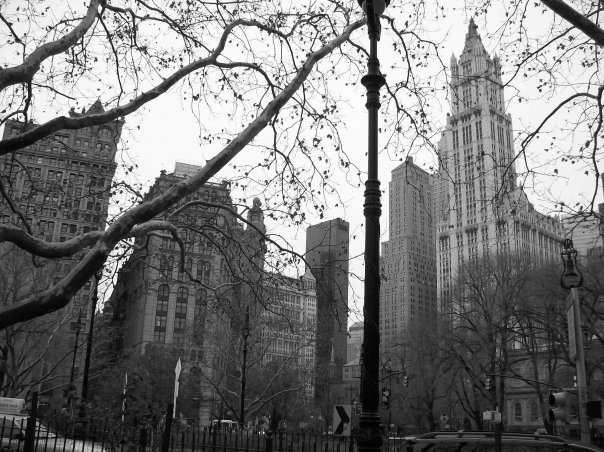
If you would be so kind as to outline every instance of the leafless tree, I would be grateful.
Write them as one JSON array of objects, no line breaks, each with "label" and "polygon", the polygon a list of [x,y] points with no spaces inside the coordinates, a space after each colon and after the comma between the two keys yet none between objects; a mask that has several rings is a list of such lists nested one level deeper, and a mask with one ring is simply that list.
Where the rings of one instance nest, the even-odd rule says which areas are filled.
[{"label": "leafless tree", "polygon": [[[253,187],[262,189],[273,221],[303,223],[307,207],[322,216],[328,207],[327,196],[337,196],[338,186],[329,178],[334,167],[347,174],[348,183],[358,185],[363,172],[357,168],[357,159],[342,148],[340,136],[343,125],[338,115],[343,99],[335,85],[356,83],[365,69],[364,34],[359,31],[364,22],[355,2],[323,1],[305,5],[293,2],[287,9],[271,1],[205,2],[165,2],[158,5],[139,0],[127,8],[105,0],[90,0],[85,8],[69,4],[48,14],[50,9],[39,2],[18,2],[5,6],[0,13],[2,38],[6,43],[0,75],[0,101],[3,107],[2,123],[15,118],[27,125],[17,134],[0,141],[0,156],[14,155],[15,151],[52,136],[58,130],[91,127],[138,116],[159,96],[178,90],[199,122],[200,141],[214,156],[194,175],[165,192],[143,201],[135,186],[122,185],[132,197],[128,206],[112,219],[106,230],[87,233],[58,244],[32,236],[27,217],[4,189],[3,201],[18,220],[16,224],[0,224],[0,241],[13,243],[34,256],[54,258],[84,253],[78,264],[63,278],[44,291],[0,308],[0,328],[47,314],[67,305],[72,296],[105,264],[112,252],[129,238],[153,231],[171,232],[173,224],[154,219],[220,173],[239,153],[249,154],[256,165],[237,165],[241,178],[233,182],[244,194]],[[413,74],[418,60],[425,67],[426,55],[435,53],[436,45],[417,34],[426,11],[425,5],[414,5],[404,10],[405,22],[398,24],[403,10],[395,6],[384,24],[394,32],[395,50],[405,57],[397,65],[404,75],[389,78],[387,109],[396,128],[390,141],[413,135],[418,146],[433,134],[424,108],[433,89],[420,84]],[[105,112],[64,116],[60,113],[70,107],[86,105],[99,96],[103,98]]]},{"label": "leafless tree", "polygon": [[[523,177],[523,185],[536,191],[540,196],[540,201],[550,206],[551,210],[576,215],[582,218],[600,218],[596,197],[601,193],[602,127],[602,95],[604,91],[599,62],[604,40],[604,31],[601,27],[602,5],[598,2],[571,2],[563,0],[542,0],[538,2],[516,0],[505,4],[477,1],[469,2],[469,9],[479,17],[483,15],[491,28],[490,41],[500,43],[499,53],[504,69],[503,80],[511,103],[522,105],[536,113],[517,123],[516,167]],[[587,188],[581,199],[577,199],[577,193],[556,192],[551,186],[551,180],[568,181],[575,186],[579,184]],[[536,105],[545,105],[538,110]]]}]

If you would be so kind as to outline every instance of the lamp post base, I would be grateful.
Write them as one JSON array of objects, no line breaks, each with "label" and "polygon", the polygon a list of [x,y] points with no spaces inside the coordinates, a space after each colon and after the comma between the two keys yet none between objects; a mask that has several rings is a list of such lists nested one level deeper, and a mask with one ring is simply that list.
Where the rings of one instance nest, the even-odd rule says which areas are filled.
[{"label": "lamp post base", "polygon": [[381,420],[379,414],[375,413],[361,413],[359,421],[359,428],[356,439],[359,451],[368,452],[380,452],[382,444]]}]

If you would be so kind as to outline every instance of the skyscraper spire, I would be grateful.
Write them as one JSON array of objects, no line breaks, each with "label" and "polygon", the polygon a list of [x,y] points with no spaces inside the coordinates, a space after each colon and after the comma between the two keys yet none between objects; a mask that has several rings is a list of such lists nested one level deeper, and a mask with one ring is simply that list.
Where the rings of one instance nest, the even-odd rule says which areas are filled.
[{"label": "skyscraper spire", "polygon": [[474,21],[473,16],[470,20],[468,27],[468,31],[466,39],[473,37],[479,37],[478,33],[477,32],[477,28],[478,28]]},{"label": "skyscraper spire", "polygon": [[557,237],[560,226],[549,218],[534,211],[523,191],[517,187],[512,119],[506,109],[501,74],[501,62],[495,54],[492,58],[486,51],[473,18],[469,22],[463,51],[457,62],[452,58],[450,90],[452,102],[451,114],[447,118],[447,126],[439,143],[439,159],[441,164],[435,188],[436,232],[438,236],[438,286],[441,309],[445,309],[458,274],[463,265],[491,253],[523,252],[532,254],[538,259],[550,259],[558,246]]}]

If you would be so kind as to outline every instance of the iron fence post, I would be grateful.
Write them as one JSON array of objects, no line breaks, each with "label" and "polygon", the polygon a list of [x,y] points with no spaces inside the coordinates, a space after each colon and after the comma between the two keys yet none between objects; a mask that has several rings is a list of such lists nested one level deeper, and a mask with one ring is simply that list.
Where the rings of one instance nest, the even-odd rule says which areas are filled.
[{"label": "iron fence post", "polygon": [[169,404],[166,411],[165,417],[165,421],[163,438],[161,452],[169,452],[171,433],[173,410],[173,404]]},{"label": "iron fence post", "polygon": [[26,436],[24,446],[24,452],[34,452],[35,448],[36,424],[37,413],[38,403],[38,392],[33,392],[32,396],[31,409],[30,414],[27,420],[26,431]]}]

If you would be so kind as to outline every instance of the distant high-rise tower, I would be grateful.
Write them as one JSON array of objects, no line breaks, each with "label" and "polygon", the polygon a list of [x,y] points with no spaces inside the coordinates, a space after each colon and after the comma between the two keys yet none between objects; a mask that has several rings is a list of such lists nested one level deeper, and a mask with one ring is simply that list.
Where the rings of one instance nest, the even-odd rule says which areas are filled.
[{"label": "distant high-rise tower", "polygon": [[447,118],[447,124],[439,143],[439,172],[435,179],[435,218],[437,226],[437,251],[439,296],[442,301],[448,298],[456,276],[463,263],[488,253],[515,252],[528,254],[538,261],[558,257],[563,229],[557,219],[538,213],[516,183],[517,175],[514,162],[512,119],[505,109],[499,57],[491,58],[486,52],[473,20],[471,19],[462,54],[459,59],[451,57],[451,86],[452,112]]},{"label": "distant high-rise tower", "polygon": [[343,366],[346,362],[347,344],[348,287],[349,251],[349,224],[343,220],[339,218],[311,226],[307,229],[306,240],[306,261],[316,280],[317,304],[316,386],[315,397],[321,397],[324,393],[323,389],[332,381],[341,380]]},{"label": "distant high-rise tower", "polygon": [[364,329],[364,325],[362,321],[360,322],[356,322],[349,328],[349,332],[347,344],[347,363],[360,359],[361,348],[363,343]]},{"label": "distant high-rise tower", "polygon": [[435,229],[433,217],[432,177],[414,163],[412,158],[408,157],[405,162],[392,171],[392,180],[389,185],[389,199],[390,239],[382,244],[382,278],[380,302],[380,332],[383,352],[388,353],[390,348],[402,342],[410,327],[425,328],[433,328],[437,313],[436,292]]}]

